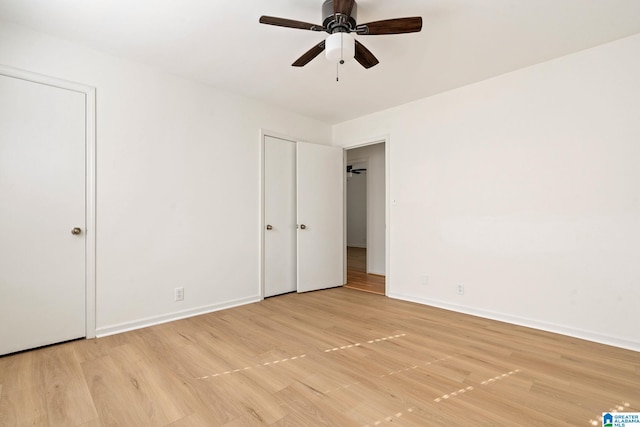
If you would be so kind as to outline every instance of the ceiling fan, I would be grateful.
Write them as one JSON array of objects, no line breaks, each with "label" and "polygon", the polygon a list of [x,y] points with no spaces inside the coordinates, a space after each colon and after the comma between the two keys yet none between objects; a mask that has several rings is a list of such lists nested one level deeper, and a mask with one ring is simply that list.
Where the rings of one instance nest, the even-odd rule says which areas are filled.
[{"label": "ceiling fan", "polygon": [[354,169],[353,166],[349,165],[348,164],[346,171],[347,173],[360,174],[363,172],[365,172],[368,170],[365,168],[360,168]]},{"label": "ceiling fan", "polygon": [[318,25],[289,19],[267,16],[262,16],[258,22],[265,24],[297,29],[328,32],[329,37],[310,49],[291,65],[295,67],[303,67],[324,51],[329,61],[342,63],[351,58],[355,58],[364,68],[368,69],[378,64],[378,60],[370,51],[350,34],[354,33],[360,35],[384,35],[420,32],[422,28],[422,17],[414,17],[398,18],[371,22],[363,24],[357,24],[357,5],[355,0],[325,0],[322,6],[323,25]]}]

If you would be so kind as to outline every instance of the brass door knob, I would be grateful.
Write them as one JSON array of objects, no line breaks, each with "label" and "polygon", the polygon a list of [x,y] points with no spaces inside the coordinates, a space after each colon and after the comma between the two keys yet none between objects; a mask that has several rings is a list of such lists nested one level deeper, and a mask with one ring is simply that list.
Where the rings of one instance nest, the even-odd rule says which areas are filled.
[{"label": "brass door knob", "polygon": [[266,228],[266,230],[271,230],[273,229],[272,225],[267,225]]},{"label": "brass door knob", "polygon": [[300,227],[300,228],[304,230],[305,228],[306,230],[306,225],[305,224],[301,224]]},{"label": "brass door knob", "polygon": [[72,235],[80,235],[82,233],[82,229],[78,227],[76,227],[72,229],[71,232]]}]

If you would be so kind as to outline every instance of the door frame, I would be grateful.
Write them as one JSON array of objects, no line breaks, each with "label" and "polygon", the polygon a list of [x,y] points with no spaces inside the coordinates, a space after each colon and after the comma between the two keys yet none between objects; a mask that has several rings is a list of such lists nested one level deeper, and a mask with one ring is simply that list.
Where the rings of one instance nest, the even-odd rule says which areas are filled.
[{"label": "door frame", "polygon": [[[390,259],[391,243],[390,239],[391,219],[391,215],[390,172],[390,135],[386,134],[381,136],[368,138],[357,142],[342,145],[344,152],[344,165],[343,169],[344,183],[344,200],[343,204],[344,208],[344,263],[344,282],[347,283],[347,232],[346,228],[347,214],[346,210],[347,206],[346,193],[346,168],[348,163],[347,158],[347,151],[381,143],[385,143],[385,295],[387,296],[391,293],[390,290],[392,286],[392,278],[390,264]],[[367,182],[367,192],[369,186]]]},{"label": "door frame", "polygon": [[85,241],[85,338],[95,338],[96,334],[96,89],[89,86],[0,64],[0,75],[80,93],[85,96]]}]

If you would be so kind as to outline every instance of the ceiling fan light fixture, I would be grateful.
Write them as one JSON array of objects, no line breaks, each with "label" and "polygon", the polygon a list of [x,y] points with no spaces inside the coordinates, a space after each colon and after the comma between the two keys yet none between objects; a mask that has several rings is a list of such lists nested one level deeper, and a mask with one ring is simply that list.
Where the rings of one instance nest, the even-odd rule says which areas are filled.
[{"label": "ceiling fan light fixture", "polygon": [[334,63],[339,63],[342,61],[346,62],[354,58],[355,54],[355,39],[351,34],[344,32],[337,32],[328,36],[326,40],[325,53],[327,60]]}]

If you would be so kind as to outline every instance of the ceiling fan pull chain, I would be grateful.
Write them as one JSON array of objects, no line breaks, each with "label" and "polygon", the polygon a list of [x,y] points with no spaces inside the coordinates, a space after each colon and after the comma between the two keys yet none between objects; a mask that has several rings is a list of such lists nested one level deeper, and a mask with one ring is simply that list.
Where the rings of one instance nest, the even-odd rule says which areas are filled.
[{"label": "ceiling fan pull chain", "polygon": [[341,32],[341,57],[340,61],[336,64],[336,81],[339,82],[339,69],[340,65],[345,63],[344,58],[344,34],[345,33]]}]

